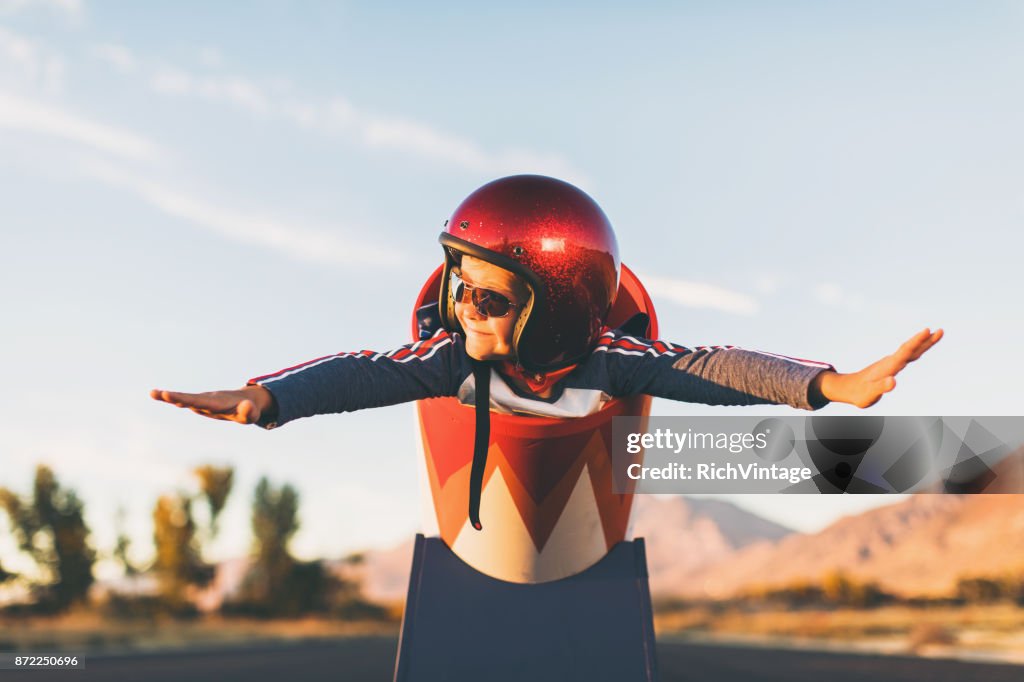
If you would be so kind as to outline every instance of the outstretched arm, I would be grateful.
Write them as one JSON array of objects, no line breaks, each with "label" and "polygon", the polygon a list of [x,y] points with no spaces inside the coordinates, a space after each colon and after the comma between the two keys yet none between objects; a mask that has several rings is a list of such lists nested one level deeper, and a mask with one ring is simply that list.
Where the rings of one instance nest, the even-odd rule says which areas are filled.
[{"label": "outstretched arm", "polygon": [[335,413],[388,405],[431,397],[454,395],[461,374],[469,372],[459,364],[461,341],[443,331],[439,331],[432,338],[402,346],[388,353],[366,351],[341,353],[322,357],[266,375],[250,379],[243,389],[192,394],[154,389],[149,395],[155,399],[189,409],[206,417],[257,425],[268,429],[277,427],[296,419],[321,414]]},{"label": "outstretched arm", "polygon": [[943,330],[939,329],[932,333],[927,327],[903,343],[897,351],[854,373],[844,374],[831,371],[825,371],[815,377],[811,384],[811,390],[817,392],[827,400],[851,404],[861,408],[869,407],[879,401],[884,394],[894,389],[896,385],[895,376],[909,364],[919,358],[942,338]]},{"label": "outstretched arm", "polygon": [[633,337],[614,330],[600,337],[595,353],[597,364],[607,372],[607,384],[612,395],[644,394],[681,401],[714,405],[737,405],[784,404],[800,409],[817,410],[829,401],[809,388],[816,376],[826,371],[835,371],[835,367],[828,363],[731,346],[705,346],[687,347],[665,341]]}]

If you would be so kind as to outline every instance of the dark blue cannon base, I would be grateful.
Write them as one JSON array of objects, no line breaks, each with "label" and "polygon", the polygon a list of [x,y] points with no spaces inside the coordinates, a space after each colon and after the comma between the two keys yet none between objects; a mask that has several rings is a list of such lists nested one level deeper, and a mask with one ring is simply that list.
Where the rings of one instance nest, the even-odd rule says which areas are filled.
[{"label": "dark blue cannon base", "polygon": [[407,600],[396,661],[394,682],[502,682],[506,681],[555,682],[613,680],[620,682],[652,682],[657,679],[654,631],[643,538],[618,543],[604,558],[584,572],[557,581],[535,584],[510,583],[484,575],[458,558],[441,539],[417,534]]}]

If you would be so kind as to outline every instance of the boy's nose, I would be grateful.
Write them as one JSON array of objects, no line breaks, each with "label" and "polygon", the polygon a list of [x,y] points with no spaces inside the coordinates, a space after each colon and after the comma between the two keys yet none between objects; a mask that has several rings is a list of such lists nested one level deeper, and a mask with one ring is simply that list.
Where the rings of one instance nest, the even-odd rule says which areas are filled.
[{"label": "boy's nose", "polygon": [[483,320],[487,319],[487,315],[482,315],[476,308],[473,304],[459,304],[463,306],[463,314],[468,318],[474,320]]}]

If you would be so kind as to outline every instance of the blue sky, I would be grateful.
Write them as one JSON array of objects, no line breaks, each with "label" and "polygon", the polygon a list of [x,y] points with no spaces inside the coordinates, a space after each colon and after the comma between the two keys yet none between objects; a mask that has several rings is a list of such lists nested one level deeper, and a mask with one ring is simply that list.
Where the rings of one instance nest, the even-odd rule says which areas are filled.
[{"label": "blue sky", "polygon": [[[155,3],[0,0],[0,257],[7,384],[0,397],[0,484],[26,491],[36,462],[48,462],[85,497],[99,547],[111,546],[114,510],[125,505],[139,558],[148,556],[155,496],[191,485],[188,470],[202,461],[235,465],[239,478],[214,554],[223,558],[246,551],[250,491],[263,473],[301,489],[303,526],[295,541],[299,554],[335,556],[367,545],[391,545],[416,531],[419,515],[411,405],[304,420],[272,432],[207,420],[149,400],[150,387],[195,391],[238,387],[248,378],[337,351],[391,348],[406,341],[413,297],[442,256],[435,235],[462,197],[494,176],[537,171],[576,182],[598,200],[616,227],[624,262],[644,276],[658,307],[663,338],[682,344],[728,344],[829,361],[842,371],[859,370],[926,326],[945,328],[947,338],[899,377],[899,387],[869,411],[877,414],[1008,415],[1021,413],[1020,312],[1024,161],[1024,7],[1016,2],[672,3],[521,5],[333,3]],[[746,507],[806,531],[819,528],[842,514],[892,499],[759,497],[737,499]],[[654,414],[784,413],[788,408],[713,408],[657,400]],[[0,538],[0,558],[16,568],[9,539]]]}]

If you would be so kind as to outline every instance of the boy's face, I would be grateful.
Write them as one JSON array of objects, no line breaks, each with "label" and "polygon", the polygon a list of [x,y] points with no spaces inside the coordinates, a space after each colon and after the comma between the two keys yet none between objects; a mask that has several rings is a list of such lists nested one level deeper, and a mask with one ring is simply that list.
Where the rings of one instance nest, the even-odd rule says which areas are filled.
[{"label": "boy's face", "polygon": [[505,317],[490,317],[481,314],[472,303],[456,302],[455,314],[466,335],[466,351],[472,358],[483,361],[512,359],[512,335],[516,321],[521,311],[521,305],[527,301],[530,291],[513,273],[484,261],[468,255],[462,255],[461,264],[453,269],[467,284],[497,292],[509,299],[514,305]]}]

